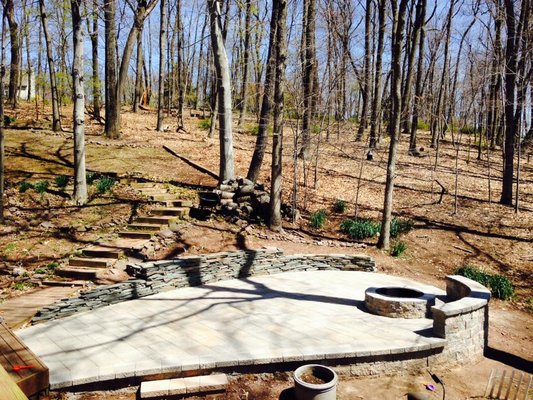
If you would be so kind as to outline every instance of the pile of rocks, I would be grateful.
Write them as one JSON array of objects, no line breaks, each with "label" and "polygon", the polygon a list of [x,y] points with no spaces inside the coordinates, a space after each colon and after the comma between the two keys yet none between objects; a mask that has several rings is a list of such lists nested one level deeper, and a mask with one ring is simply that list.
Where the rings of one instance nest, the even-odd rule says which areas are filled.
[{"label": "pile of rocks", "polygon": [[247,219],[247,217],[268,219],[269,211],[270,194],[265,189],[264,184],[255,183],[248,179],[241,177],[223,181],[215,192],[221,197],[220,206],[222,213],[227,215]]}]

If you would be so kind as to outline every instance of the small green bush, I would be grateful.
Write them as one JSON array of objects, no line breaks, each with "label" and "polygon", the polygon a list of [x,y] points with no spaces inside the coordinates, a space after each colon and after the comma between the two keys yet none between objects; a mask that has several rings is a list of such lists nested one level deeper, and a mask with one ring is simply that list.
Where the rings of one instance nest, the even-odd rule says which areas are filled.
[{"label": "small green bush", "polygon": [[427,122],[420,120],[418,120],[417,125],[417,129],[424,130],[429,130],[430,128],[429,122],[428,124]]},{"label": "small green bush", "polygon": [[9,126],[16,121],[16,119],[15,117],[7,116],[9,115],[4,115],[4,126]]},{"label": "small green bush", "polygon": [[54,181],[57,187],[63,188],[66,187],[69,181],[69,177],[65,175],[59,175],[54,178]]},{"label": "small green bush", "polygon": [[115,180],[113,178],[106,176],[101,177],[96,183],[96,188],[98,192],[98,193],[103,194],[110,190],[113,185],[115,184]]},{"label": "small green bush", "polygon": [[511,282],[508,277],[501,275],[497,274],[490,277],[489,286],[491,290],[492,295],[497,298],[504,300],[508,300],[512,298],[515,293],[514,288]]},{"label": "small green bush", "polygon": [[344,213],[346,210],[347,206],[347,202],[343,200],[339,199],[336,199],[334,203],[332,208],[335,213]]},{"label": "small green bush", "polygon": [[25,289],[25,287],[24,283],[20,282],[17,282],[13,284],[13,288],[14,290],[18,290],[21,291]]},{"label": "small green bush", "polygon": [[20,183],[18,187],[20,193],[25,193],[27,190],[35,188],[33,184],[29,182],[24,181]]},{"label": "small green bush", "polygon": [[380,224],[371,220],[367,219],[347,219],[341,222],[340,228],[342,232],[348,235],[353,239],[363,239],[373,237],[379,232],[380,228]]},{"label": "small green bush", "polygon": [[91,185],[92,184],[98,179],[98,174],[95,172],[86,172],[86,180],[87,184]]},{"label": "small green bush", "polygon": [[391,222],[390,231],[390,236],[394,238],[401,234],[409,232],[413,227],[414,226],[414,222],[410,220],[405,219],[393,218]]},{"label": "small green bush", "polygon": [[46,268],[51,271],[53,271],[60,265],[56,262],[52,262],[48,264],[47,264]]},{"label": "small green bush", "polygon": [[476,267],[468,265],[457,269],[456,274],[469,278],[489,288],[494,297],[504,300],[510,300],[515,294],[514,288],[509,278],[502,275],[496,274],[493,275],[483,271]]},{"label": "small green bush", "polygon": [[207,130],[210,129],[211,125],[211,122],[209,118],[204,118],[199,121],[198,126],[201,129]]},{"label": "small green bush", "polygon": [[310,225],[314,228],[319,229],[323,227],[327,219],[327,214],[325,210],[318,210],[320,211],[313,212],[310,216]]},{"label": "small green bush", "polygon": [[45,269],[41,268],[37,268],[34,272],[36,274],[46,274],[49,272]]},{"label": "small green bush", "polygon": [[395,242],[390,252],[391,256],[395,257],[399,257],[407,250],[407,246],[404,242],[400,241],[396,241],[398,242]]},{"label": "small green bush", "polygon": [[42,195],[46,192],[49,186],[49,182],[47,181],[40,181],[34,185],[34,190],[38,193]]},{"label": "small green bush", "polygon": [[327,219],[327,214],[325,210],[320,210],[311,214],[310,219],[310,224],[313,228],[318,229],[319,229],[323,227]]}]

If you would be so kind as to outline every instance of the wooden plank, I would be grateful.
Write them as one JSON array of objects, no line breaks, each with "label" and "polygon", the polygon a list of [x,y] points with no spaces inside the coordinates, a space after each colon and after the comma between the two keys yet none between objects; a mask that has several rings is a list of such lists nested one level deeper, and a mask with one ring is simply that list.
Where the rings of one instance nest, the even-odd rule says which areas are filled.
[{"label": "wooden plank", "polygon": [[11,378],[7,372],[0,366],[0,400],[28,400],[26,396],[13,380]]},{"label": "wooden plank", "polygon": [[[45,364],[10,330],[6,324],[2,322],[0,325],[0,365],[5,373],[13,383],[15,383],[26,396],[31,396],[49,388],[49,371]],[[16,366],[31,366],[31,368],[24,368],[17,370]]]}]

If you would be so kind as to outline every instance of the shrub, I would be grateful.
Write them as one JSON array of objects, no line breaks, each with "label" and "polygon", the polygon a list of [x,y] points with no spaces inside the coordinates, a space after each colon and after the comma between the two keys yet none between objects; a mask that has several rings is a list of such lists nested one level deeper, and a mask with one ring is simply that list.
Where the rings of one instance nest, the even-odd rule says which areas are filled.
[{"label": "shrub", "polygon": [[324,210],[319,210],[319,211],[312,213],[310,217],[310,224],[313,228],[318,229],[322,228],[324,225],[326,221],[327,217],[326,211]]},{"label": "shrub", "polygon": [[341,222],[340,228],[342,232],[349,235],[353,239],[363,239],[373,237],[379,232],[380,228],[380,224],[368,219],[347,219]]},{"label": "shrub", "polygon": [[40,181],[34,185],[34,188],[36,192],[42,195],[46,192],[49,186],[49,182],[47,181]]},{"label": "shrub", "polygon": [[110,190],[113,185],[114,185],[115,181],[113,178],[106,176],[101,177],[96,183],[96,188],[98,192],[98,193],[103,194]]},{"label": "shrub", "polygon": [[343,200],[339,199],[336,199],[334,203],[332,208],[335,213],[344,213],[346,210],[347,206],[347,202]]},{"label": "shrub", "polygon": [[395,257],[399,257],[407,250],[407,246],[404,242],[400,241],[396,241],[398,242],[395,242],[390,252],[391,256]]},{"label": "shrub", "polygon": [[35,188],[33,184],[29,182],[24,181],[20,183],[18,188],[20,193],[25,193],[27,190]]},{"label": "shrub", "polygon": [[204,118],[199,121],[198,126],[201,129],[207,130],[210,129],[211,125],[211,122],[209,118]]},{"label": "shrub", "polygon": [[424,121],[420,120],[418,120],[417,125],[417,129],[424,130],[428,130],[430,129],[430,125]]},{"label": "shrub", "polygon": [[407,233],[408,232],[412,229],[414,225],[413,221],[407,219],[403,219],[393,218],[391,222],[390,231],[390,235],[391,237],[395,237],[403,233]]},{"label": "shrub", "polygon": [[497,298],[504,300],[508,300],[512,298],[515,294],[513,286],[511,282],[508,277],[501,275],[497,274],[490,277],[489,285],[492,295]]},{"label": "shrub", "polygon": [[515,294],[513,285],[509,279],[503,275],[495,274],[494,275],[487,273],[476,267],[468,265],[457,269],[456,274],[469,278],[489,288],[494,297],[504,300],[510,300]]},{"label": "shrub", "polygon": [[41,268],[37,268],[34,272],[36,274],[46,274],[49,272],[45,269]]},{"label": "shrub", "polygon": [[8,127],[9,126],[17,120],[15,119],[17,118],[13,117],[7,115],[4,115],[4,126]]},{"label": "shrub", "polygon": [[59,265],[59,264],[55,262],[50,262],[52,263],[47,264],[46,268],[51,271],[54,271]]},{"label": "shrub", "polygon": [[59,175],[54,178],[54,181],[57,187],[63,188],[66,187],[69,181],[69,177],[65,175]]},{"label": "shrub", "polygon": [[98,176],[99,175],[95,172],[86,172],[86,181],[88,185],[92,184],[97,180]]}]

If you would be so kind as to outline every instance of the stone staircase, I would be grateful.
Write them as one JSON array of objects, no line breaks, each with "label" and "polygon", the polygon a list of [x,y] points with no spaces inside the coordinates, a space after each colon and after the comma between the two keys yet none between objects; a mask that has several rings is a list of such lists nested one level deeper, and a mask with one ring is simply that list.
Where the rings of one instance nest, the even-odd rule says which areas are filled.
[{"label": "stone staircase", "polygon": [[97,246],[91,246],[83,249],[80,256],[70,258],[68,264],[57,269],[56,274],[62,277],[76,279],[95,280],[100,273],[114,267],[129,254],[140,249],[159,232],[163,229],[168,229],[171,225],[188,216],[192,201],[179,199],[177,195],[170,192],[168,188],[158,183],[144,182],[132,182],[128,183],[142,195],[148,198],[149,202],[155,203],[159,206],[150,211],[149,215],[143,215],[139,216],[122,230],[118,232],[118,238],[114,240],[103,241]]}]

